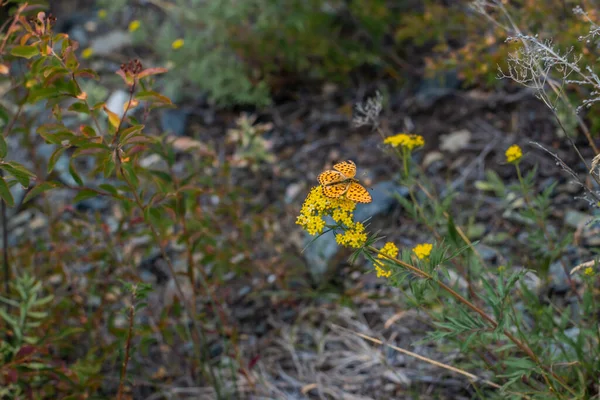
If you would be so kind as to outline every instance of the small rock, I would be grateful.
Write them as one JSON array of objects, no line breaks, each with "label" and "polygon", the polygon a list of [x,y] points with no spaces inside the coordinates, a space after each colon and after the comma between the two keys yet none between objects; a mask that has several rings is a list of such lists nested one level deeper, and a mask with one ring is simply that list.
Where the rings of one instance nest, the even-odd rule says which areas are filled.
[{"label": "small rock", "polygon": [[238,296],[242,297],[246,295],[251,292],[251,287],[249,286],[243,286],[238,292]]},{"label": "small rock", "polygon": [[569,280],[564,270],[563,266],[561,262],[556,262],[551,264],[548,271],[551,281],[551,289],[556,293],[566,293],[570,288]]},{"label": "small rock", "polygon": [[456,153],[461,150],[465,149],[468,145],[471,139],[472,135],[470,131],[463,129],[451,133],[447,135],[442,135],[440,138],[440,149],[452,153]]},{"label": "small rock", "polygon": [[[313,241],[314,237],[306,233],[305,241],[308,246],[304,252],[304,257],[307,262],[310,274],[315,282],[321,281],[324,275],[327,273],[329,262],[335,255],[339,249],[333,232],[327,232],[319,237],[318,240]],[[331,219],[328,223],[334,223]]]},{"label": "small rock", "polygon": [[498,250],[494,248],[481,243],[477,243],[474,247],[476,251],[477,251],[484,261],[491,261],[497,258],[498,254],[499,254]]},{"label": "small rock", "polygon": [[163,133],[171,133],[177,136],[184,136],[187,125],[187,121],[190,111],[178,108],[176,109],[167,109],[163,110],[160,114],[160,122]]},{"label": "small rock", "polygon": [[285,198],[285,203],[288,204],[292,203],[299,193],[301,193],[304,187],[304,185],[299,183],[292,183],[286,188],[285,195],[284,200]]},{"label": "small rock", "polygon": [[564,217],[564,223],[568,226],[576,229],[584,225],[588,222],[593,218],[591,215],[574,210],[567,210]]},{"label": "small rock", "polygon": [[92,40],[90,46],[93,50],[93,54],[97,56],[109,56],[118,53],[120,49],[132,45],[131,37],[129,33],[121,30],[112,30],[105,35],[99,36]]},{"label": "small rock", "polygon": [[441,161],[445,158],[444,157],[442,153],[438,151],[432,151],[428,153],[427,153],[424,158],[422,162],[424,168],[428,168],[431,165],[436,162]]},{"label": "small rock", "polygon": [[366,219],[389,211],[394,205],[398,203],[397,197],[406,197],[410,191],[406,187],[398,185],[395,181],[383,181],[373,185],[371,193],[373,201],[367,204],[359,204],[356,209],[355,218],[358,221],[362,221]]}]

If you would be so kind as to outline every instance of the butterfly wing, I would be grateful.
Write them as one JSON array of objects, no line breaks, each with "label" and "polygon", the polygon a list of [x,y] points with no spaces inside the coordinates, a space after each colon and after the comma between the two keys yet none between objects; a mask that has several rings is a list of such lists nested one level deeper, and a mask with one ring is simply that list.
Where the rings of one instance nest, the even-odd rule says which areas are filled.
[{"label": "butterfly wing", "polygon": [[356,202],[363,203],[369,203],[373,200],[368,190],[358,183],[354,182],[351,182],[347,189],[346,194],[346,198]]},{"label": "butterfly wing", "polygon": [[323,190],[323,194],[327,197],[333,198],[337,198],[344,194],[348,189],[348,188],[351,184],[351,182],[343,182],[341,183],[336,183],[322,186]]},{"label": "butterfly wing", "polygon": [[324,186],[327,185],[333,184],[337,182],[343,181],[345,178],[340,172],[331,170],[330,170],[322,172],[318,177],[318,180],[320,184]]},{"label": "butterfly wing", "polygon": [[336,164],[332,167],[336,170],[342,173],[345,177],[349,178],[353,178],[356,174],[356,166],[354,162],[350,160],[346,161],[344,161]]}]

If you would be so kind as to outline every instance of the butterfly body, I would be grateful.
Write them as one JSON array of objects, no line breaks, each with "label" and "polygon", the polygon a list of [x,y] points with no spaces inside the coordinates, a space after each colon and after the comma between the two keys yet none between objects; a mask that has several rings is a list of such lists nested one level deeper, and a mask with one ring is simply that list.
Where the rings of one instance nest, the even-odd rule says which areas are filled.
[{"label": "butterfly body", "polygon": [[354,178],[356,174],[356,166],[353,161],[349,160],[338,163],[333,166],[333,170],[328,170],[323,172],[318,176],[318,180],[322,187],[324,195],[331,198],[337,198],[344,195],[349,199],[356,202],[365,203],[370,203],[372,199],[368,191],[363,186],[359,184],[357,179]]}]

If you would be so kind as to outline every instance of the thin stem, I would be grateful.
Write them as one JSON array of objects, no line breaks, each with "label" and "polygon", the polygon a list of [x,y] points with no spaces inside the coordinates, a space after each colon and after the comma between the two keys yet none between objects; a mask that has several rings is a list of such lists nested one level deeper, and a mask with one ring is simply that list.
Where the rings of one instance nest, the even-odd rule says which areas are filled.
[{"label": "thin stem", "polygon": [[[435,280],[433,276],[403,261],[385,254],[381,252],[377,249],[371,246],[366,246],[367,250],[384,257],[397,264],[409,270],[419,277],[435,281],[441,288],[472,311],[476,313],[487,322],[494,329],[498,328],[498,323],[481,309],[475,305],[441,281]],[[571,388],[567,386],[565,382],[548,367],[543,365],[535,353],[530,349],[528,345],[522,342],[506,329],[502,332],[508,338],[522,351],[538,365],[542,369],[551,376],[573,395],[576,393]],[[552,386],[551,382],[547,380],[547,383]],[[545,373],[541,375],[546,379]]]},{"label": "thin stem", "polygon": [[120,379],[117,395],[117,400],[121,400],[122,398],[124,387],[127,367],[130,355],[131,342],[133,331],[134,318],[135,308],[134,301],[135,303],[135,288],[132,297],[132,303],[129,309],[129,324],[125,347],[125,353],[121,368]]},{"label": "thin stem", "polygon": [[[10,298],[10,288],[9,284],[10,276],[10,268],[8,256],[8,221],[6,209],[6,204],[3,198],[0,203],[1,210],[2,230],[3,256],[3,264],[4,278],[5,294],[6,298]],[[0,176],[1,178],[4,174],[2,170],[0,170]],[[8,311],[8,305],[6,305],[7,309]]]}]

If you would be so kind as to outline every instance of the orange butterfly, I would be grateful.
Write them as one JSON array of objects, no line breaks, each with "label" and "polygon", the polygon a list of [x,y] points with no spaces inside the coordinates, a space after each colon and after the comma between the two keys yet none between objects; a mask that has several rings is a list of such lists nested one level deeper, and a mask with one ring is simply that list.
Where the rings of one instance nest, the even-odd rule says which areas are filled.
[{"label": "orange butterfly", "polygon": [[363,186],[359,184],[357,179],[354,178],[356,174],[356,166],[353,161],[349,160],[338,163],[333,166],[333,170],[328,170],[323,172],[318,176],[318,180],[322,187],[324,195],[331,198],[337,198],[345,194],[347,198],[353,201],[363,203],[370,203],[372,198],[368,191]]}]

